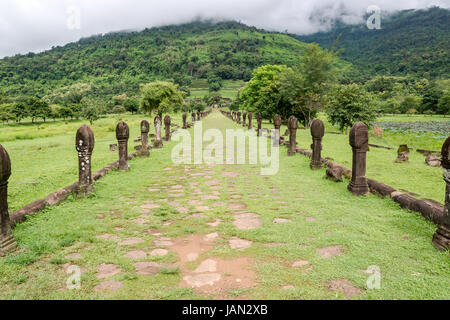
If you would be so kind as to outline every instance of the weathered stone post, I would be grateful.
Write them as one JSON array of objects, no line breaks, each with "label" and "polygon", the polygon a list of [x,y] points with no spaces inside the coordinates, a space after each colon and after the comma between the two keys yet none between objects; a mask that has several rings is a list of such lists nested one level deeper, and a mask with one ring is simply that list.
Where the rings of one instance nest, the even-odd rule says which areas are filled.
[{"label": "weathered stone post", "polygon": [[187,125],[187,116],[185,112],[182,116],[183,124],[183,129],[187,129],[188,128]]},{"label": "weathered stone post", "polygon": [[162,127],[161,119],[159,116],[159,115],[154,118],[154,122],[155,130],[156,135],[154,143],[154,148],[162,148],[163,146],[162,140],[161,137],[161,125]]},{"label": "weathered stone post", "polygon": [[86,125],[82,125],[78,130],[76,134],[76,144],[75,146],[78,153],[79,173],[79,177],[78,186],[76,192],[77,196],[85,196],[94,191],[92,175],[91,166],[91,158],[95,143],[94,134],[90,127]]},{"label": "weathered stone post", "polygon": [[150,154],[148,144],[148,134],[150,130],[150,125],[148,121],[144,120],[141,123],[141,142],[142,144],[140,152],[140,156],[143,157],[149,157]]},{"label": "weathered stone post", "polygon": [[121,121],[122,122],[119,122],[116,128],[116,137],[118,141],[119,149],[119,170],[124,171],[128,170],[129,169],[128,158],[128,146],[129,132],[129,128],[127,124],[125,122]]},{"label": "weathered stone post", "polygon": [[321,169],[322,167],[321,159],[322,143],[322,139],[324,135],[325,131],[324,125],[322,121],[319,119],[317,119],[312,122],[311,127],[311,133],[313,142],[311,146],[312,152],[312,157],[310,165],[311,169],[316,170]]},{"label": "weathered stone post", "polygon": [[256,116],[257,120],[257,136],[261,136],[262,134],[262,116],[259,112]]},{"label": "weathered stone post", "polygon": [[252,128],[252,120],[253,116],[251,112],[249,112],[248,115],[248,130],[251,130]]},{"label": "weathered stone post", "polygon": [[244,127],[247,126],[246,122],[247,114],[244,110],[243,115],[243,125]]},{"label": "weathered stone post", "polygon": [[288,126],[290,134],[289,146],[288,151],[288,156],[292,156],[296,154],[296,137],[298,125],[298,122],[296,117],[292,115],[288,120]]},{"label": "weathered stone post", "polygon": [[238,112],[237,115],[237,123],[240,124],[241,124],[241,114],[242,116],[241,112]]},{"label": "weathered stone post", "polygon": [[274,117],[274,125],[275,131],[274,144],[275,145],[277,138],[278,140],[278,145],[282,144],[281,143],[281,135],[280,130],[282,123],[281,116],[277,114]]},{"label": "weathered stone post", "polygon": [[170,141],[171,139],[171,119],[169,115],[166,115],[164,119],[165,129],[165,141]]},{"label": "weathered stone post", "polygon": [[197,120],[200,121],[201,119],[201,113],[199,112],[197,112]]},{"label": "weathered stone post", "polygon": [[441,155],[442,155],[441,164],[444,174],[444,180],[446,184],[446,188],[444,210],[444,214],[441,222],[433,238],[433,243],[436,248],[440,250],[450,250],[450,135],[445,142],[442,148]]},{"label": "weathered stone post", "polygon": [[349,139],[350,144],[353,150],[352,173],[352,178],[348,188],[349,191],[358,196],[365,195],[369,193],[369,189],[367,179],[365,176],[366,172],[366,155],[368,148],[368,127],[362,122],[357,122],[352,128],[350,132]]},{"label": "weathered stone post", "polygon": [[196,114],[194,113],[191,114],[192,120],[192,124],[194,124],[196,120]]},{"label": "weathered stone post", "polygon": [[9,156],[7,152],[1,144],[0,146],[0,256],[5,256],[9,252],[13,251],[17,246],[17,244],[11,232],[10,216],[8,210],[7,194],[7,190],[8,180],[11,174],[11,162]]}]

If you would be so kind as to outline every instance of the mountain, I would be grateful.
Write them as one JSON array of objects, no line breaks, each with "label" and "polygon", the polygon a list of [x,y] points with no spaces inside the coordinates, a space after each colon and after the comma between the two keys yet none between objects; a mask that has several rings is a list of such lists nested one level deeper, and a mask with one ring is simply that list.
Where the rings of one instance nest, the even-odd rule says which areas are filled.
[{"label": "mountain", "polygon": [[382,16],[380,30],[369,30],[366,25],[347,25],[341,22],[336,23],[329,32],[323,32],[305,36],[297,36],[296,38],[305,42],[315,42],[326,48],[331,48],[336,39],[342,35],[335,48],[343,50],[341,57],[350,62],[360,71],[362,76],[367,79],[377,75],[395,75],[402,76],[409,75],[431,79],[435,78],[446,77],[450,74],[450,10],[433,7],[426,10],[407,10],[398,12],[390,16]]},{"label": "mountain", "polygon": [[98,96],[109,96],[120,93],[135,94],[139,91],[139,84],[158,79],[173,79],[180,85],[189,85],[192,79],[206,78],[213,71],[223,79],[248,80],[254,68],[266,64],[285,64],[293,67],[301,62],[303,52],[309,45],[283,34],[264,31],[235,22],[214,23],[210,22],[193,22],[193,23],[148,29],[138,32],[119,32],[94,36],[37,54],[18,55],[0,60],[0,89],[6,96],[34,96],[41,97],[51,94],[58,88],[71,86],[75,84],[89,84],[91,94]]}]

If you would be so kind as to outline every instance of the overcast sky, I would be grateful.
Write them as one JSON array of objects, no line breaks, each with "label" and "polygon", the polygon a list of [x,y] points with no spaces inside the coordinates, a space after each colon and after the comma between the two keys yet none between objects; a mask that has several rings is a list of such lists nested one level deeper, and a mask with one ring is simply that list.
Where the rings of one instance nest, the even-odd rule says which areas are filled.
[{"label": "overcast sky", "polygon": [[[361,18],[370,5],[377,5],[381,10],[390,12],[401,9],[424,8],[434,5],[450,9],[450,0],[0,0],[0,57],[9,56],[18,53],[37,52],[78,40],[82,37],[108,32],[188,22],[198,18],[209,18],[221,20],[239,20],[244,23],[269,30],[283,31],[287,30],[291,33],[308,34],[327,27],[329,21],[339,17],[350,23],[362,22]],[[320,19],[311,19],[311,17],[320,17]]]}]

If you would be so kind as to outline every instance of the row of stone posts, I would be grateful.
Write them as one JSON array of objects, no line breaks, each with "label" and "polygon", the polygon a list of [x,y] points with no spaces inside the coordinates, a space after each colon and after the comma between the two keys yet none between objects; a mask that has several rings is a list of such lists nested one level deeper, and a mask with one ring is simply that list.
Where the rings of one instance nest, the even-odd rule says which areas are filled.
[{"label": "row of stone posts", "polygon": [[[94,134],[89,126],[83,125],[76,131],[75,145],[78,157],[78,184],[75,192],[78,197],[84,197],[93,192],[94,190],[92,172],[92,153],[94,149],[95,141]],[[1,144],[0,147],[0,256],[4,256],[8,252],[12,251],[18,246],[11,232],[11,226],[7,200],[7,190],[8,180],[11,174],[11,162],[8,153]],[[118,142],[118,155],[119,153],[118,168],[121,172],[129,169],[128,158],[128,143],[130,132],[127,123],[120,121],[116,127],[116,138]],[[143,120],[140,125],[141,135],[140,139],[141,143],[139,154],[140,157],[149,157],[150,153],[149,151],[150,147],[148,141],[150,126],[149,121]],[[157,115],[154,119],[155,133],[155,140],[152,148],[161,148],[163,145],[161,135],[161,118]],[[165,132],[164,141],[170,141],[171,137],[171,119],[168,115],[164,118]],[[183,113],[183,130],[189,127],[186,121],[187,115]],[[207,116],[210,112],[203,112],[196,114],[199,120],[203,117]]]},{"label": "row of stone posts", "polygon": [[[247,127],[248,131],[253,129],[253,123],[252,125],[253,118],[253,114],[250,112],[246,112],[240,113],[242,112],[237,112],[223,111],[224,110],[221,111],[223,115],[238,123],[238,124],[242,124],[243,127]],[[262,117],[261,114],[257,114],[256,117],[258,125],[257,131],[259,137],[261,134]],[[241,123],[241,115],[243,120]]]}]

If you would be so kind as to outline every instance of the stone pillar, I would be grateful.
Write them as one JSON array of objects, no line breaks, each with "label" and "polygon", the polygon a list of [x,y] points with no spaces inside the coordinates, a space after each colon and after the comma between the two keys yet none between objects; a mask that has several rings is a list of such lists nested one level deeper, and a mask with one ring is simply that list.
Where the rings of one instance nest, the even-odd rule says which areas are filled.
[{"label": "stone pillar", "polygon": [[197,120],[200,121],[201,119],[201,113],[199,112],[197,112]]},{"label": "stone pillar", "polygon": [[78,161],[79,177],[78,186],[76,192],[77,196],[85,196],[94,191],[92,175],[91,166],[91,158],[95,143],[94,134],[90,127],[86,125],[81,126],[76,133],[76,149],[78,153]]},{"label": "stone pillar", "polygon": [[187,116],[185,112],[182,116],[183,122],[183,129],[187,129],[188,128],[187,125]]},{"label": "stone pillar", "polygon": [[311,133],[313,141],[312,146],[311,144],[312,153],[312,157],[310,165],[311,169],[316,170],[321,169],[322,167],[321,159],[322,143],[322,139],[324,135],[325,131],[324,125],[322,121],[319,119],[317,119],[312,122],[311,127]]},{"label": "stone pillar", "polygon": [[237,123],[240,124],[241,124],[241,114],[242,116],[241,112],[238,112],[237,115]]},{"label": "stone pillar", "polygon": [[171,139],[171,119],[169,115],[166,115],[164,119],[165,131],[165,141],[170,141]]},{"label": "stone pillar", "polygon": [[261,129],[262,131],[262,116],[259,112],[256,116],[257,120],[257,136],[261,136],[262,134]]},{"label": "stone pillar", "polygon": [[441,155],[442,155],[441,164],[444,174],[444,180],[446,184],[445,199],[444,210],[444,214],[441,222],[433,238],[433,243],[436,248],[443,251],[446,250],[450,250],[450,135],[445,142],[442,148]]},{"label": "stone pillar", "polygon": [[140,156],[143,157],[149,157],[150,154],[148,144],[148,134],[150,130],[150,125],[148,121],[144,120],[141,123],[141,140],[142,144],[140,152]]},{"label": "stone pillar", "polygon": [[196,114],[194,113],[191,114],[192,120],[192,124],[194,124],[196,120]]},{"label": "stone pillar", "polygon": [[246,122],[247,114],[244,110],[243,115],[243,125],[244,127],[247,126]]},{"label": "stone pillar", "polygon": [[8,180],[11,174],[11,164],[9,156],[6,150],[0,144],[0,256],[5,256],[9,252],[13,251],[17,248],[17,244],[11,232],[10,216],[8,210],[7,194],[7,190]]},{"label": "stone pillar", "polygon": [[280,130],[282,123],[281,116],[277,114],[274,117],[274,124],[275,132],[274,143],[274,145],[278,136],[278,144],[281,145],[281,135]]},{"label": "stone pillar", "polygon": [[116,128],[116,137],[118,141],[119,149],[119,170],[121,171],[125,171],[129,169],[128,158],[128,146],[129,132],[129,128],[127,124],[125,122],[121,121],[122,122],[119,122]]},{"label": "stone pillar", "polygon": [[296,117],[292,115],[288,120],[288,126],[290,134],[290,137],[288,151],[288,156],[292,156],[296,154],[296,137],[298,125],[298,122]]},{"label": "stone pillar", "polygon": [[248,115],[248,130],[251,130],[252,128],[252,118],[253,116],[251,112],[249,112]]},{"label": "stone pillar", "polygon": [[154,123],[156,136],[154,143],[154,148],[162,148],[163,146],[162,140],[161,137],[161,125],[162,127],[161,118],[158,116],[157,115],[154,119]]},{"label": "stone pillar", "polygon": [[348,190],[357,196],[369,194],[369,189],[367,179],[365,176],[366,172],[366,155],[368,148],[368,127],[362,122],[357,122],[352,128],[350,132],[349,139],[350,144],[353,150],[352,173],[352,178],[350,183],[348,187]]}]

